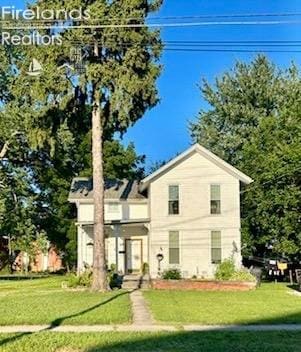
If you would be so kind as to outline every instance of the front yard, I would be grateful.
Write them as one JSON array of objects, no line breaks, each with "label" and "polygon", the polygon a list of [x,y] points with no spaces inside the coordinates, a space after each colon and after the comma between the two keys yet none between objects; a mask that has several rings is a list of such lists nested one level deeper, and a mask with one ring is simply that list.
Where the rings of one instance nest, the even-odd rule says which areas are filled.
[{"label": "front yard", "polygon": [[63,277],[53,277],[30,280],[18,280],[8,281],[0,280],[0,325],[43,324],[50,324],[53,326],[68,324],[72,325],[89,324],[99,324],[126,323],[131,320],[131,313],[129,296],[127,292],[123,291],[116,291],[103,294],[84,291],[72,291],[61,288],[62,282],[67,280]]},{"label": "front yard", "polygon": [[44,332],[43,333],[27,334],[18,334],[0,335],[0,350],[3,352],[32,352],[36,351],[51,352],[163,352],[231,352],[235,351],[244,352],[285,352],[290,351],[301,352],[301,336],[300,332],[293,333],[293,332],[243,332],[238,333],[222,332],[216,332],[196,333],[188,332],[166,333],[99,333],[79,334]]},{"label": "front yard", "polygon": [[[301,296],[292,295],[293,289],[284,284],[264,284],[257,290],[245,292],[169,291],[152,290],[144,291],[144,296],[157,322],[182,324],[196,323],[205,325],[226,324],[262,324],[301,323]],[[72,291],[61,288],[62,282],[66,281],[66,277],[52,277],[30,280],[18,280],[8,281],[0,280],[0,325],[43,324],[49,324],[53,326],[66,325],[121,324],[131,322],[132,314],[129,294],[125,291],[115,291],[104,294],[85,291]]]},{"label": "front yard", "polygon": [[268,324],[291,323],[301,323],[301,296],[292,295],[288,293],[295,291],[286,284],[266,283],[256,290],[247,292],[217,292],[175,291],[166,291],[154,290],[144,292],[144,296],[156,320],[167,323],[197,323],[206,325],[223,324]]}]

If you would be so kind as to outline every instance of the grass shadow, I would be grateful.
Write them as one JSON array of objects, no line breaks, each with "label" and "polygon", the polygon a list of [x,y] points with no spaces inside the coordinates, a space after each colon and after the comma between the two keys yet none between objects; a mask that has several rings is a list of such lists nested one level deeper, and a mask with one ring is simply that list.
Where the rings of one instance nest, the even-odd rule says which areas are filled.
[{"label": "grass shadow", "polygon": [[4,346],[5,345],[16,341],[25,336],[28,336],[34,334],[31,332],[22,332],[24,333],[14,334],[13,336],[6,338],[2,340],[0,340],[0,346]]},{"label": "grass shadow", "polygon": [[50,326],[45,330],[50,330],[61,325],[62,325],[63,322],[68,319],[77,317],[83,315],[92,311],[113,301],[120,297],[129,293],[128,291],[124,291],[120,293],[113,296],[108,299],[97,304],[93,306],[83,310],[77,313],[72,314],[56,319],[50,323]]},{"label": "grass shadow", "polygon": [[0,346],[13,342],[21,338],[26,335],[30,335],[37,334],[47,331],[49,331],[61,325],[65,320],[83,315],[96,309],[113,301],[119,297],[124,295],[129,294],[129,291],[124,291],[120,293],[115,295],[104,301],[100,302],[100,303],[76,313],[72,314],[56,319],[50,323],[50,325],[46,328],[40,331],[36,332],[26,332],[15,335],[10,338],[5,339],[0,341]]},{"label": "grass shadow", "polygon": [[301,334],[289,332],[264,332],[260,333],[256,332],[218,332],[183,332],[154,334],[150,333],[143,336],[120,336],[114,341],[110,341],[108,337],[106,342],[83,350],[87,352],[155,352],[221,352],[219,351],[228,352],[260,352],[265,351],[274,352],[301,351]]},{"label": "grass shadow", "polygon": [[300,285],[296,284],[291,284],[293,285],[288,285],[287,288],[289,288],[295,291],[300,292],[301,292]]},{"label": "grass shadow", "polygon": [[24,281],[42,279],[49,279],[50,275],[46,274],[48,275],[27,275],[29,276],[23,275],[0,275],[0,281]]}]

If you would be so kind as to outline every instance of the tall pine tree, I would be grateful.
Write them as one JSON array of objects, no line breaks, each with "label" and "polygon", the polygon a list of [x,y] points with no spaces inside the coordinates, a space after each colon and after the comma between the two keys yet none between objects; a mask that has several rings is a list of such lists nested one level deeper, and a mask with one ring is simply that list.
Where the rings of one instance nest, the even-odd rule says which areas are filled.
[{"label": "tall pine tree", "polygon": [[[92,155],[95,211],[94,240],[93,290],[105,290],[107,286],[105,263],[104,234],[103,142],[107,134],[112,136],[116,132],[124,133],[129,127],[142,117],[146,110],[154,106],[158,102],[156,80],[160,72],[158,61],[161,51],[159,32],[149,30],[146,25],[136,28],[120,27],[116,28],[108,27],[99,29],[77,28],[66,28],[60,31],[63,41],[63,46],[39,46],[24,48],[22,63],[18,67],[18,74],[14,83],[16,96],[22,97],[22,105],[33,107],[32,122],[35,127],[30,129],[29,137],[35,149],[44,148],[49,155],[54,155],[56,148],[68,149],[75,141],[72,132],[72,124],[81,123],[80,116],[86,116],[87,112],[91,112],[93,149]],[[117,1],[100,0],[82,1],[75,0],[63,1],[54,0],[50,1],[41,0],[31,7],[38,5],[40,9],[77,9],[81,7],[82,11],[89,10],[92,18],[85,25],[106,24],[144,24],[148,15],[160,7],[162,0],[133,0]],[[86,71],[81,73],[66,69],[66,65],[71,64],[70,52],[76,46],[84,46],[87,55],[85,59]],[[39,77],[27,77],[26,72],[33,57],[42,64],[43,70]],[[45,29],[41,34],[52,34],[54,29]]]}]

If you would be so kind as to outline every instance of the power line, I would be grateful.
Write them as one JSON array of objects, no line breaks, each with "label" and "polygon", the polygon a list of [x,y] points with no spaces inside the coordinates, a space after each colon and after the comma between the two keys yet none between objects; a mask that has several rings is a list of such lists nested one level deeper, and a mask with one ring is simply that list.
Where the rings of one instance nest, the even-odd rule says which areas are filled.
[{"label": "power line", "polygon": [[252,13],[250,14],[231,14],[211,15],[202,15],[182,16],[175,16],[155,17],[151,17],[154,19],[163,19],[167,20],[169,19],[173,20],[180,19],[186,19],[215,18],[240,18],[269,17],[297,17],[301,16],[301,13]]},{"label": "power line", "polygon": [[[301,42],[289,43],[281,43],[277,44],[276,42],[264,43],[259,43],[261,42],[255,43],[255,42],[248,44],[249,43],[229,42],[197,42],[173,41],[167,41],[155,43],[149,43],[129,42],[117,43],[113,41],[107,41],[99,42],[99,44],[104,46],[107,45],[112,45],[131,46],[152,46],[163,45],[166,47],[171,46],[176,48],[179,47],[185,48],[188,47],[194,48],[215,47],[232,47],[230,48],[237,47],[263,47],[261,48],[270,47],[277,47],[282,48],[291,47],[295,48],[296,47],[301,47]],[[72,41],[72,43],[83,43],[80,41]],[[90,41],[89,44],[94,44],[96,41]]]},{"label": "power line", "polygon": [[[292,47],[287,44],[286,45],[280,44],[278,45],[274,44],[270,44],[269,48],[266,49],[256,44],[251,45],[243,44],[245,45],[235,44],[236,45],[224,44],[219,45],[217,44],[198,44],[192,45],[181,42],[182,43],[170,43],[166,42],[151,44],[153,43],[139,43],[131,42],[117,43],[112,41],[97,42],[106,49],[106,45],[111,45],[117,48],[125,48],[123,49],[134,47],[145,47],[145,48],[158,46],[162,45],[162,49],[166,51],[191,52],[232,52],[251,53],[255,52],[280,53],[301,53],[301,44],[291,46],[296,48],[300,47],[300,50],[291,50],[269,49],[270,47],[281,48]],[[70,44],[77,45],[83,44],[81,41],[72,40]],[[95,45],[95,40],[90,42],[85,42],[85,45]],[[254,47],[259,47],[256,49],[254,48],[250,49],[249,46]],[[231,46],[231,48],[227,47]],[[233,48],[236,46],[237,48]],[[243,47],[242,49],[239,47]]]},{"label": "power line", "polygon": [[[139,17],[124,17],[106,16],[106,21],[116,21],[125,20],[132,21],[136,20],[137,21],[141,20],[145,21],[145,20],[149,21],[160,20],[185,20],[208,19],[212,18],[214,19],[227,18],[231,19],[232,18],[248,18],[279,17],[300,17],[301,13],[257,13],[245,14],[239,13],[241,14],[223,14],[215,15],[217,14],[212,15],[208,14],[209,15],[197,15],[175,16],[155,16],[147,17],[143,16]],[[70,19],[56,19],[34,19],[30,22],[41,22],[39,23],[47,22],[57,22],[62,21],[69,22],[73,21],[78,22],[90,22],[101,21],[104,19],[102,18],[78,19],[74,20]],[[15,19],[1,19],[0,22],[13,22]]]},{"label": "power line", "polygon": [[207,41],[201,40],[195,40],[191,41],[185,40],[166,40],[166,42],[171,42],[182,43],[180,42],[189,43],[301,43],[301,40],[224,40],[220,41],[214,40]]},{"label": "power line", "polygon": [[[234,40],[230,41],[199,41],[177,40],[161,40],[160,43],[167,44],[185,44],[198,45],[196,44],[205,45],[212,45],[221,46],[230,44],[231,45],[235,45],[239,46],[244,45],[263,45],[261,46],[269,45],[286,46],[287,44],[294,45],[301,45],[301,40],[290,41],[288,40],[283,40],[279,41],[275,40],[262,41],[258,40],[248,41],[238,41]],[[159,43],[147,41],[143,42],[143,41],[138,42],[137,40],[132,40],[128,41],[123,41],[118,44],[126,44],[133,45],[137,44],[142,45],[155,45]],[[104,44],[107,43],[112,44],[116,44],[116,41],[114,39],[106,38],[96,40],[100,44]],[[89,43],[95,43],[95,40],[90,39]],[[82,41],[74,39],[73,42],[80,42]]]},{"label": "power line", "polygon": [[188,48],[163,48],[163,50],[169,51],[188,52],[228,52],[247,53],[254,53],[258,52],[271,53],[301,53],[301,50],[268,50],[262,49],[254,50],[256,49],[251,50],[243,49],[206,49]]},{"label": "power line", "polygon": [[95,29],[122,28],[165,28],[190,27],[213,26],[237,26],[248,25],[252,26],[267,25],[294,25],[301,24],[301,20],[291,21],[281,21],[275,20],[277,21],[221,21],[199,22],[193,22],[171,23],[154,23],[132,24],[107,24],[85,25],[87,24],[79,25],[71,25],[61,24],[37,26],[33,25],[17,26],[7,26],[3,25],[2,30],[10,30],[49,29]]}]

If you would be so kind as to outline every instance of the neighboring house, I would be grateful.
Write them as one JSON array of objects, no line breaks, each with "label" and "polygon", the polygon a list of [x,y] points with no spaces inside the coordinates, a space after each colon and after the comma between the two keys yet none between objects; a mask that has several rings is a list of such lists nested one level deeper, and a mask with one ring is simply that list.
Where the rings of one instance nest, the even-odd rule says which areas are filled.
[{"label": "neighboring house", "polygon": [[29,263],[29,259],[27,254],[21,251],[17,256],[14,262],[13,266],[17,271],[21,271],[24,265],[29,265],[31,272],[43,272],[47,271],[52,272],[56,272],[63,269],[63,265],[61,257],[58,251],[54,246],[50,246],[46,253],[39,252],[35,257],[32,262]]},{"label": "neighboring house", "polygon": [[[151,277],[158,277],[158,272],[171,268],[179,268],[184,277],[212,277],[217,264],[233,255],[238,267],[241,261],[240,183],[250,184],[253,180],[200,145],[196,144],[141,181],[107,181],[105,185],[105,211],[106,253],[108,266],[115,264],[122,273],[140,272],[144,263],[149,263]],[[91,180],[86,178],[75,178],[72,184],[69,201],[77,205],[78,213],[78,272],[93,264],[93,224],[94,220],[93,189]],[[164,255],[159,268],[158,255]]]}]

